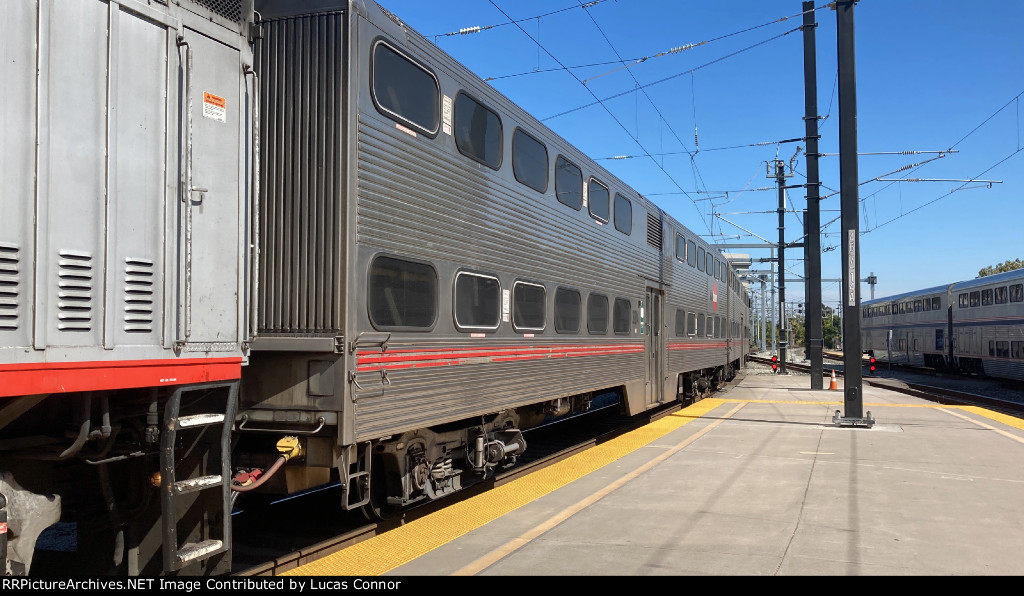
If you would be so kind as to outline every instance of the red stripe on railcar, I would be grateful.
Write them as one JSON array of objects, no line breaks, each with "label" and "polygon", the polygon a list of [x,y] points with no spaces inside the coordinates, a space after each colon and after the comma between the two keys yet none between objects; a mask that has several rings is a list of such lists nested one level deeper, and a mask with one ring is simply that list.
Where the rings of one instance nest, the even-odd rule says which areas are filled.
[{"label": "red stripe on railcar", "polygon": [[384,354],[373,352],[360,352],[357,357],[357,372],[373,372],[385,367],[389,370],[463,364],[473,361],[503,362],[572,357],[642,353],[645,347],[640,344],[607,344],[585,345],[562,345],[519,347],[497,347],[493,349],[470,348],[460,349],[435,349],[390,351]]},{"label": "red stripe on railcar", "polygon": [[241,374],[241,358],[223,358],[219,359],[122,361],[114,362],[82,362],[42,363],[0,365],[0,397],[54,393],[121,389],[176,385],[239,379]]}]

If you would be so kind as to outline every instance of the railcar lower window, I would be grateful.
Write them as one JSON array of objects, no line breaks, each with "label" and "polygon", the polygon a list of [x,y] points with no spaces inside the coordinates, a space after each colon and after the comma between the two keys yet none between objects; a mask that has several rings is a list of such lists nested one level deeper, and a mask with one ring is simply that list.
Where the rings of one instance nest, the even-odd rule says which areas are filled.
[{"label": "railcar lower window", "polygon": [[454,113],[454,135],[459,151],[468,157],[496,170],[500,167],[502,159],[502,129],[500,117],[493,111],[461,91],[455,100]]},{"label": "railcar lower window", "polygon": [[1011,357],[1017,359],[1024,358],[1024,342],[1020,341],[1011,341]]},{"label": "railcar lower window", "polygon": [[392,328],[425,329],[432,327],[436,319],[437,303],[437,274],[433,267],[427,264],[407,261],[381,256],[374,259],[370,266],[368,285],[368,307],[371,323],[378,329]]},{"label": "railcar lower window", "polygon": [[620,194],[616,193],[614,207],[614,215],[615,219],[614,224],[617,230],[627,235],[631,234],[632,226],[632,205],[630,200]]},{"label": "railcar lower window", "polygon": [[491,276],[465,272],[461,272],[456,275],[454,295],[454,310],[455,322],[458,327],[464,329],[497,329],[500,318],[500,288],[498,280]]},{"label": "railcar lower window", "polygon": [[697,331],[697,313],[687,313],[686,334],[691,337],[696,335]]},{"label": "railcar lower window", "polygon": [[629,300],[622,298],[616,298],[613,307],[613,331],[617,334],[629,334],[630,328],[630,317],[631,309]]},{"label": "railcar lower window", "polygon": [[513,307],[512,320],[514,328],[518,330],[527,330],[540,331],[545,327],[545,300],[546,292],[544,286],[525,282],[515,282],[513,286]]},{"label": "railcar lower window", "polygon": [[591,294],[588,296],[587,311],[587,324],[589,333],[594,334],[603,335],[607,333],[609,314],[609,304],[608,297],[600,294]]},{"label": "railcar lower window", "polygon": [[591,216],[600,221],[605,222],[609,221],[610,213],[610,196],[608,187],[594,179],[590,179],[588,186],[588,206]]},{"label": "railcar lower window", "polygon": [[697,331],[696,335],[700,337],[705,335],[705,323],[706,321],[704,313],[698,313],[697,318]]},{"label": "railcar lower window", "polygon": [[675,317],[675,337],[684,337],[686,334],[686,315],[685,311],[681,309],[677,309]]},{"label": "railcar lower window", "polygon": [[581,296],[578,291],[565,288],[560,288],[556,290],[554,304],[554,324],[556,332],[563,333],[578,333],[580,328],[581,308]]},{"label": "railcar lower window", "polygon": [[435,135],[439,127],[440,109],[440,95],[438,81],[432,73],[391,46],[379,40],[374,47],[372,63],[372,94],[379,111],[398,122],[409,124],[430,136]]},{"label": "railcar lower window", "polygon": [[516,179],[520,182],[542,193],[547,191],[548,183],[548,153],[545,145],[519,128],[514,131],[512,147],[513,165],[513,172]]},{"label": "railcar lower window", "polygon": [[555,172],[555,185],[556,197],[558,201],[577,210],[582,208],[582,198],[583,180],[582,173],[579,167],[560,156],[556,159]]}]

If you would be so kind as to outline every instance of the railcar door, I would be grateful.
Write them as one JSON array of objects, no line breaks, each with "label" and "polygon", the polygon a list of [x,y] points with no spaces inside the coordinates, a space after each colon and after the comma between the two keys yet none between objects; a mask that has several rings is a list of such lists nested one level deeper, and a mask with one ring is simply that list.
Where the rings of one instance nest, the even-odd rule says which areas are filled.
[{"label": "railcar door", "polygon": [[665,383],[664,374],[664,362],[663,291],[648,286],[646,300],[647,313],[641,305],[641,321],[646,321],[645,329],[647,361],[646,381],[647,379],[646,403],[647,407],[663,402],[663,395]]}]

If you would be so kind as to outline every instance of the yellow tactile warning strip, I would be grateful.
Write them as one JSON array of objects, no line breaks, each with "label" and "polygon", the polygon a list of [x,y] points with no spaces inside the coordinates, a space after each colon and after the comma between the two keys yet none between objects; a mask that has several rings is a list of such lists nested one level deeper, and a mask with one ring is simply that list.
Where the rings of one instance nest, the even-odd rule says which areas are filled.
[{"label": "yellow tactile warning strip", "polygon": [[[736,403],[736,407],[710,425],[631,473],[554,516],[544,523],[457,571],[457,576],[477,573],[547,531],[578,511],[601,498],[688,445],[732,415],[745,405],[759,403],[839,406],[843,403],[830,401],[750,400],[709,398],[624,435],[575,455],[549,467],[467,500],[455,503],[439,511],[290,571],[282,575],[335,576],[380,575],[443,545],[495,519],[580,478],[632,452],[701,417],[725,403]],[[1011,427],[1024,430],[1024,420],[972,406],[949,406],[929,404],[878,404],[863,404],[875,408],[900,407],[919,407],[937,409],[987,428],[1019,442],[1024,439],[958,413],[954,410],[965,411],[994,420]],[[479,505],[484,498],[488,506]]]},{"label": "yellow tactile warning strip", "polygon": [[[484,494],[453,504],[439,511],[287,572],[282,575],[332,576],[379,575],[445,544],[497,518],[580,478],[632,452],[697,419],[722,404],[724,400],[709,398],[614,439],[598,445],[525,477],[488,491]],[[485,508],[479,504],[480,498],[488,500]]]}]

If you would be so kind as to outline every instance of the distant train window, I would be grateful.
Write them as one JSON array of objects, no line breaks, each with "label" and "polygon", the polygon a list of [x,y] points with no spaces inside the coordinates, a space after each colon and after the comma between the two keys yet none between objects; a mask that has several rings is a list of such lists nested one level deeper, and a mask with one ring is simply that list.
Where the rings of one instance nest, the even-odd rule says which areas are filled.
[{"label": "distant train window", "polygon": [[697,332],[697,313],[687,313],[687,323],[686,334],[689,336],[695,336]]},{"label": "distant train window", "polygon": [[922,311],[930,311],[931,309],[931,300],[927,298],[922,300]]},{"label": "distant train window", "polygon": [[436,135],[439,126],[440,110],[440,97],[438,81],[433,74],[388,44],[380,41],[374,46],[372,65],[372,95],[375,103],[380,111],[389,117],[402,123],[409,124],[430,136]]},{"label": "distant train window", "polygon": [[995,304],[1004,304],[1008,302],[1008,294],[1007,287],[1001,286],[994,288],[994,300]]},{"label": "distant train window", "polygon": [[1008,358],[1010,354],[1009,342],[1004,340],[995,341],[996,345],[996,356],[1002,358]]},{"label": "distant train window", "polygon": [[454,113],[454,137],[458,148],[461,153],[495,170],[499,168],[502,160],[502,127],[500,118],[495,112],[461,91],[455,100]]},{"label": "distant train window", "polygon": [[916,312],[921,312],[922,310],[922,301],[919,299],[913,301],[913,311]]},{"label": "distant train window", "polygon": [[692,241],[688,241],[687,264],[692,267],[696,266],[697,262],[697,254],[695,242],[691,240]]},{"label": "distant train window", "polygon": [[1009,286],[1009,302],[1020,302],[1024,301],[1024,284],[1017,284]]},{"label": "distant train window", "polygon": [[546,192],[548,185],[548,153],[545,145],[524,131],[517,128],[514,133],[512,145],[513,167],[514,176],[520,182],[540,192]]},{"label": "distant train window", "polygon": [[554,302],[554,325],[556,332],[563,333],[578,333],[580,329],[581,301],[581,297],[578,291],[565,288],[560,288],[556,290]]},{"label": "distant train window", "polygon": [[705,252],[703,248],[698,246],[697,259],[696,265],[698,270],[703,272],[705,267]]},{"label": "distant train window", "polygon": [[715,258],[714,261],[714,275],[713,275],[715,279],[721,279],[722,274],[721,269],[721,263],[719,259]]},{"label": "distant train window", "polygon": [[1020,341],[1011,341],[1011,357],[1018,359],[1024,358],[1024,342]]},{"label": "distant train window", "polygon": [[968,307],[968,293],[961,293],[958,297],[958,304],[959,308],[964,308]]},{"label": "distant train window", "polygon": [[980,291],[969,292],[969,302],[971,307],[980,306]]},{"label": "distant train window", "polygon": [[594,218],[604,222],[609,221],[610,211],[610,197],[608,188],[600,182],[592,178],[588,184],[588,206],[590,213]]},{"label": "distant train window", "polygon": [[935,350],[944,350],[944,331],[941,329],[935,329]]},{"label": "distant train window", "polygon": [[631,310],[629,300],[622,298],[616,298],[613,305],[613,331],[617,334],[628,334],[630,330],[630,316]]},{"label": "distant train window", "polygon": [[609,314],[609,304],[608,297],[600,294],[590,294],[588,297],[587,310],[587,324],[589,333],[603,335],[607,333]]},{"label": "distant train window", "polygon": [[541,285],[516,281],[513,286],[513,308],[512,319],[513,327],[517,330],[542,330],[545,326],[545,288]]},{"label": "distant train window", "polygon": [[632,224],[632,205],[630,200],[620,194],[616,193],[614,205],[614,225],[617,230],[625,234],[631,234]]},{"label": "distant train window", "polygon": [[686,315],[685,311],[681,309],[677,309],[675,319],[675,326],[674,328],[676,337],[682,337],[686,335]]},{"label": "distant train window", "polygon": [[686,259],[686,242],[683,236],[676,234],[675,239],[675,248],[676,252],[675,256],[678,261],[685,263]]},{"label": "distant train window", "polygon": [[555,187],[556,197],[558,201],[577,210],[582,208],[582,194],[583,182],[582,173],[579,167],[560,156],[556,159],[555,170]]},{"label": "distant train window", "polygon": [[698,313],[697,315],[696,336],[705,336],[705,315],[702,313]]},{"label": "distant train window", "polygon": [[454,308],[455,322],[458,327],[464,329],[497,329],[500,319],[501,302],[499,282],[495,277],[465,272],[461,272],[456,275],[454,298]]},{"label": "distant train window", "polygon": [[932,305],[932,310],[940,310],[941,308],[941,301],[940,297],[934,297],[931,299]]},{"label": "distant train window", "polygon": [[374,259],[369,268],[368,293],[368,309],[371,322],[377,329],[390,328],[426,329],[433,326],[436,318],[437,302],[437,274],[433,267],[427,264],[401,260],[389,257],[380,256]]},{"label": "distant train window", "polygon": [[993,289],[989,288],[981,290],[981,304],[985,306],[991,306],[994,302],[994,296]]}]

